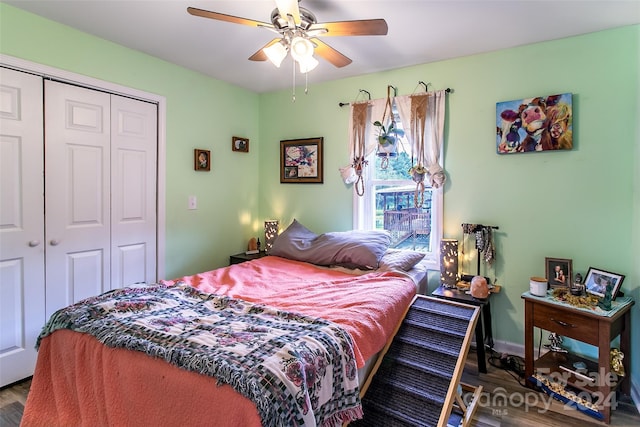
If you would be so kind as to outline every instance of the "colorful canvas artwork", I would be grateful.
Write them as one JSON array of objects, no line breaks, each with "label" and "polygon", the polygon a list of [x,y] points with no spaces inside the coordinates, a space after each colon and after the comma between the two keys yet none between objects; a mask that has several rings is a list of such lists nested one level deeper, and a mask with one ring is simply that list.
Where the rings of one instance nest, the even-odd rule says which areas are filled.
[{"label": "colorful canvas artwork", "polygon": [[544,96],[496,103],[496,146],[498,154],[504,154],[561,150],[571,150],[573,146],[572,118],[572,93]]}]

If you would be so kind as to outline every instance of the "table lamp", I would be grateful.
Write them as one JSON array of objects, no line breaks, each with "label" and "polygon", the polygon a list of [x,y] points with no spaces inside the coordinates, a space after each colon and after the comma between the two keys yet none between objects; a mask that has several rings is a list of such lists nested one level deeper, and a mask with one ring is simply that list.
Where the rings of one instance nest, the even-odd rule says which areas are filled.
[{"label": "table lamp", "polygon": [[274,242],[278,235],[278,227],[279,223],[278,220],[266,220],[264,225],[265,231],[265,253],[269,253],[272,247]]},{"label": "table lamp", "polygon": [[458,241],[455,239],[442,239],[440,245],[440,280],[443,285],[448,288],[455,288],[458,280]]}]

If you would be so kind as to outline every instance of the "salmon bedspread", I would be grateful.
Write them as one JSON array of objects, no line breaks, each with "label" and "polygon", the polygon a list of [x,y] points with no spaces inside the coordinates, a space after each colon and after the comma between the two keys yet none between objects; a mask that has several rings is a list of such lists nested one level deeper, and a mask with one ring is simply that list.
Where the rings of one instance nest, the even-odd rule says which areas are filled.
[{"label": "salmon bedspread", "polygon": [[[23,418],[23,425],[213,425],[230,426],[289,425],[313,425],[332,424],[346,415],[357,416],[359,407],[341,408],[337,405],[332,418],[308,419],[302,418],[292,423],[270,420],[264,424],[260,415],[265,413],[264,407],[258,409],[255,403],[224,383],[170,363],[159,357],[149,357],[145,352],[107,347],[92,335],[53,328],[44,333],[40,345],[38,360]],[[305,322],[314,323],[308,319],[320,318],[338,326],[350,336],[356,363],[359,368],[383,347],[394,330],[415,294],[415,283],[404,274],[389,272],[372,272],[359,276],[271,256],[256,260],[170,281],[149,289],[198,289],[197,295],[227,296],[246,304],[250,311],[256,311],[254,304],[286,314],[299,313]],[[128,293],[143,295],[143,290],[114,292],[120,295]],[[335,383],[325,388],[335,389]],[[125,301],[123,307],[131,307]]]}]

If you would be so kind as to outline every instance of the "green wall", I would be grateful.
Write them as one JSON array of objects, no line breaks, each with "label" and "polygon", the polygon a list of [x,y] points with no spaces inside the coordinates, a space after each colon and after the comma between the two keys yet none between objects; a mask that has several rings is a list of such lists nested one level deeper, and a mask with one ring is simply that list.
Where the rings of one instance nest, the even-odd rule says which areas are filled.
[{"label": "green wall", "polygon": [[[256,180],[258,168],[258,151],[254,150],[258,137],[259,98],[257,94],[222,82],[135,51],[89,35],[7,5],[0,3],[0,53],[164,96],[166,100],[166,276],[171,278],[207,270],[228,264],[228,255],[242,251],[257,226],[258,202]],[[195,172],[193,166],[193,152],[195,148],[212,150],[212,172]],[[231,139],[233,135],[250,138],[250,153],[231,152]],[[187,210],[188,195],[195,195],[198,199],[198,210]]]},{"label": "green wall", "polygon": [[[395,85],[403,95],[416,91],[420,80],[431,83],[430,89],[454,88],[447,100],[445,167],[449,178],[444,190],[445,210],[444,237],[461,238],[461,222],[499,225],[496,237],[498,260],[490,274],[497,277],[504,290],[492,299],[494,334],[497,340],[523,343],[523,305],[519,295],[528,289],[528,277],[544,274],[544,256],[573,259],[574,271],[585,273],[589,265],[626,274],[623,290],[640,302],[640,263],[635,262],[640,252],[640,132],[638,123],[640,26],[633,26],[565,39],[314,85],[312,72],[308,96],[298,87],[296,103],[292,103],[290,90],[259,95],[77,31],[0,3],[0,53],[162,95],[167,101],[166,277],[175,277],[226,265],[229,254],[243,250],[248,238],[262,233],[262,219],[279,218],[284,227],[295,217],[317,232],[351,229],[352,189],[341,182],[337,169],[348,163],[347,142],[348,107],[339,108],[338,103],[353,101],[361,88],[370,91],[373,98],[385,97],[387,84]],[[495,154],[495,102],[563,92],[574,93],[574,151],[500,156]],[[323,136],[325,141],[325,184],[279,184],[279,140]],[[212,149],[212,172],[206,173],[193,171],[193,148]],[[632,374],[635,384],[640,384],[640,331],[632,330]],[[250,153],[230,152],[230,139],[234,135],[250,138]],[[198,195],[199,210],[187,211],[187,196]],[[633,308],[633,321],[637,320],[640,303]],[[431,288],[436,285],[436,274],[430,275]]]},{"label": "green wall", "polygon": [[[640,27],[633,26],[586,35],[310,86],[308,96],[299,88],[296,102],[292,104],[290,90],[260,95],[260,211],[263,217],[279,218],[285,226],[295,217],[317,232],[350,229],[352,217],[352,190],[340,181],[338,168],[348,163],[347,148],[348,107],[339,108],[338,103],[354,100],[361,88],[370,91],[373,98],[384,98],[388,84],[398,87],[399,94],[413,93],[421,81],[433,83],[430,89],[454,88],[447,100],[445,163],[448,179],[444,192],[444,236],[462,239],[461,223],[480,223],[500,226],[495,236],[498,261],[488,275],[498,279],[504,290],[492,298],[494,336],[498,340],[523,344],[523,305],[520,295],[528,290],[529,276],[544,275],[544,257],[568,258],[573,260],[574,272],[585,274],[590,266],[626,274],[623,290],[640,302],[639,239],[639,178],[638,72]],[[568,152],[551,152],[501,156],[495,153],[495,102],[566,92],[573,93],[575,149]],[[325,184],[279,184],[278,140],[316,136],[325,137]],[[632,331],[634,361],[640,361],[640,327]],[[635,384],[640,384],[640,366],[634,362]],[[638,319],[639,303],[633,309],[633,320]],[[431,275],[430,289],[436,286],[437,276]]]}]

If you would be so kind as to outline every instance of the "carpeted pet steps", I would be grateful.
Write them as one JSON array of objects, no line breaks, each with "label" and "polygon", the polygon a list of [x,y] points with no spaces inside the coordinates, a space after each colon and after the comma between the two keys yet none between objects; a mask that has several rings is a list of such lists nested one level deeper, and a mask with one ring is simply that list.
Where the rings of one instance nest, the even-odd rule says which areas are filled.
[{"label": "carpeted pet steps", "polygon": [[458,408],[459,418],[470,418],[469,410],[459,397],[459,383],[478,314],[477,307],[470,306],[418,295],[408,309],[393,339],[386,347],[363,388],[363,398],[364,418],[349,425],[354,427],[367,426],[445,426],[454,407]]}]

